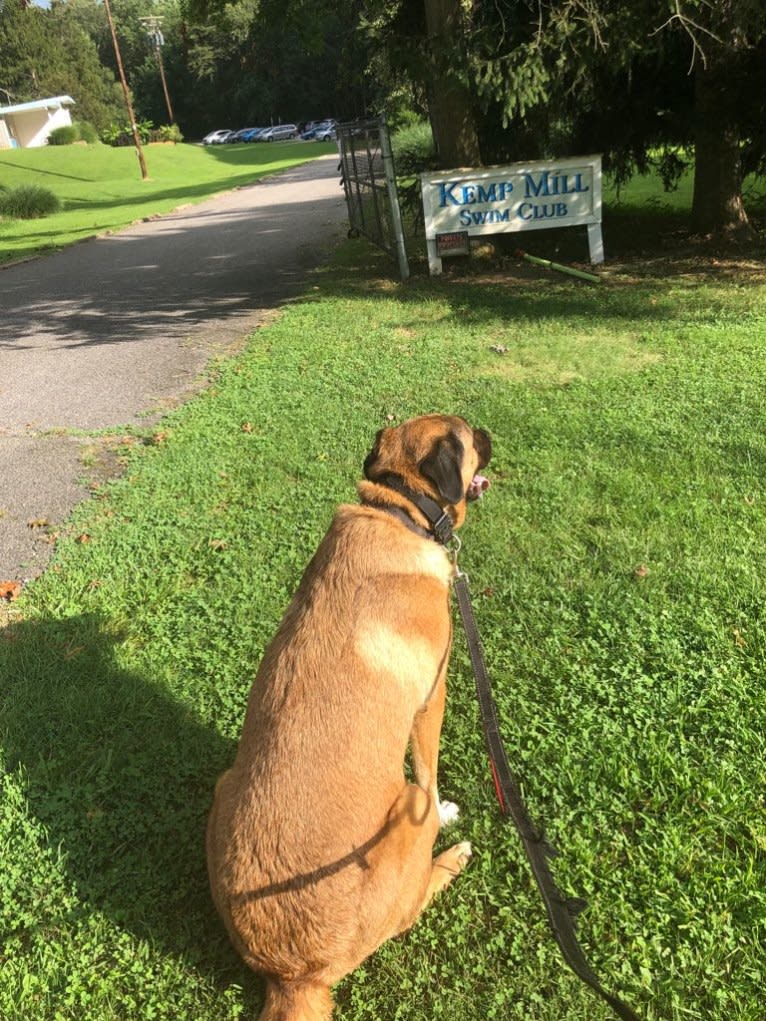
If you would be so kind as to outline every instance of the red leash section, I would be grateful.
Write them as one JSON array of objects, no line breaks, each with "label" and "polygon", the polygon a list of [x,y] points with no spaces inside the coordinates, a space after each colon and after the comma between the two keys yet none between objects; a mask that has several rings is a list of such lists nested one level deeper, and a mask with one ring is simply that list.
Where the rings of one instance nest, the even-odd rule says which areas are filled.
[{"label": "red leash section", "polygon": [[578,942],[574,922],[575,915],[586,906],[583,900],[565,897],[558,888],[548,865],[548,859],[557,853],[534,828],[523,801],[518,784],[510,768],[500,733],[497,710],[493,697],[469,594],[467,578],[457,567],[454,585],[474,673],[493,779],[501,810],[514,821],[543,899],[552,931],[566,962],[579,977],[606,1001],[618,1017],[626,1021],[639,1021],[638,1015],[619,999],[604,989],[589,964]]},{"label": "red leash section", "polygon": [[503,795],[501,783],[496,766],[492,758],[490,756],[489,763],[496,794],[501,812],[507,816],[508,812]]}]

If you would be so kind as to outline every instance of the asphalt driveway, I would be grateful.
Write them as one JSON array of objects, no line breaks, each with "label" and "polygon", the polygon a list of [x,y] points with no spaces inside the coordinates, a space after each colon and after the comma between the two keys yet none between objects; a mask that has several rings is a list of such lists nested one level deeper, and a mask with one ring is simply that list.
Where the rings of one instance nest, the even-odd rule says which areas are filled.
[{"label": "asphalt driveway", "polygon": [[77,244],[59,253],[0,270],[0,580],[28,580],[41,572],[49,558],[56,527],[88,492],[89,483],[112,470],[106,444],[100,454],[93,432],[129,425],[148,425],[194,390],[211,356],[234,349],[276,307],[297,293],[346,227],[344,196],[338,183],[337,156],[328,156],[169,215],[133,226],[118,234]]}]

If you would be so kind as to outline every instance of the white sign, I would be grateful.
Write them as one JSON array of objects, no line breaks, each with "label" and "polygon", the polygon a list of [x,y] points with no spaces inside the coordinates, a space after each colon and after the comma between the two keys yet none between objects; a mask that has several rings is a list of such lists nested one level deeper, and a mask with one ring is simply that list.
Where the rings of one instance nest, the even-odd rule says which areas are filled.
[{"label": "white sign", "polygon": [[466,232],[471,236],[582,225],[587,225],[591,263],[601,263],[604,257],[601,230],[601,157],[596,155],[558,160],[517,163],[504,166],[420,174],[430,273],[441,273],[441,259],[437,252],[436,235]]}]

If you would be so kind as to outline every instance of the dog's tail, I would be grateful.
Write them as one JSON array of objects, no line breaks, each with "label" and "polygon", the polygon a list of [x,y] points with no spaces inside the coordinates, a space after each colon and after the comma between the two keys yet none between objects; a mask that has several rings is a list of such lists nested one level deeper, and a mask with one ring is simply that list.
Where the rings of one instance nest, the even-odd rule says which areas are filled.
[{"label": "dog's tail", "polygon": [[265,1003],[258,1021],[329,1021],[333,1011],[333,1002],[329,987],[319,982],[298,982],[267,980]]}]

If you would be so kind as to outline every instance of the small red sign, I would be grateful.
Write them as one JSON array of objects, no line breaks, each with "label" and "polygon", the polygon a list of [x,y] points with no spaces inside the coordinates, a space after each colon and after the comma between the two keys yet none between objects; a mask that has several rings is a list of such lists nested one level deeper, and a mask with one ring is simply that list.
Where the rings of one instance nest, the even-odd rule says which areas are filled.
[{"label": "small red sign", "polygon": [[469,235],[467,231],[458,231],[460,232],[437,233],[436,238],[437,250],[439,257],[449,256],[466,255],[470,253],[470,248]]}]

